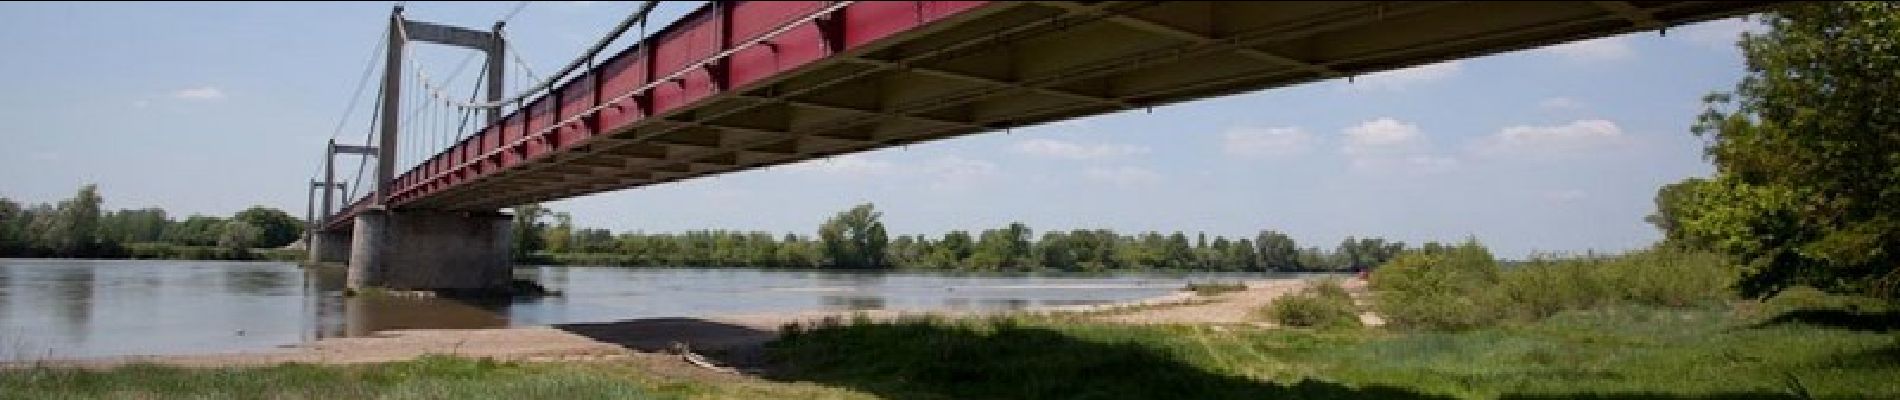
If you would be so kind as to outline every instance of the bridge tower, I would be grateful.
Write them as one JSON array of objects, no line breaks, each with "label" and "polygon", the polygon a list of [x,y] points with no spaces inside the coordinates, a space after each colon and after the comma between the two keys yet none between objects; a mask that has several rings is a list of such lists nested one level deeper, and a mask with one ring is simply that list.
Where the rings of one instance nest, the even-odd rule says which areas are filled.
[{"label": "bridge tower", "polygon": [[401,137],[399,117],[405,48],[410,41],[421,41],[473,49],[487,54],[486,100],[494,107],[486,111],[486,122],[498,120],[505,74],[502,22],[497,22],[489,32],[405,19],[400,5],[392,10],[385,58],[378,126],[379,141],[373,146],[329,145],[326,155],[324,183],[312,183],[313,187],[323,187],[323,220],[330,220],[333,189],[342,188],[331,176],[333,158],[338,154],[357,154],[376,157],[374,190],[369,196],[368,207],[355,215],[350,231],[311,232],[310,258],[316,262],[348,262],[347,284],[350,289],[383,288],[406,290],[480,290],[507,287],[511,276],[512,217],[497,210],[449,210],[394,208],[389,205]]}]

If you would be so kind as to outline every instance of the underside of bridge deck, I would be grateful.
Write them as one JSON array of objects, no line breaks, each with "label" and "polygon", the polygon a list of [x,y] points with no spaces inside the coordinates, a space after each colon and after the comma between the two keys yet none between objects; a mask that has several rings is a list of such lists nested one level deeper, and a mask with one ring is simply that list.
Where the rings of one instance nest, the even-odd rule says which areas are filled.
[{"label": "underside of bridge deck", "polygon": [[1742,14],[1761,9],[1763,2],[1654,1],[1640,2],[1187,2],[1039,2],[990,4],[751,84],[714,94],[696,103],[618,127],[610,127],[571,148],[397,204],[408,209],[486,210],[769,166],[885,147],[1375,72]]}]

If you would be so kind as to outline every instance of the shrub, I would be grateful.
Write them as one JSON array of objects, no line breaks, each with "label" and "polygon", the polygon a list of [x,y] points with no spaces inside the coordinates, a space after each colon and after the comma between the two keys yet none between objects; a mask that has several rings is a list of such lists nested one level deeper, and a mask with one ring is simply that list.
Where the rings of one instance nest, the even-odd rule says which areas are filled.
[{"label": "shrub", "polygon": [[1489,252],[1474,240],[1437,252],[1411,252],[1403,254],[1376,269],[1369,278],[1375,293],[1373,305],[1389,325],[1400,328],[1442,330],[1461,330],[1487,325],[1498,317],[1484,298],[1500,279],[1499,267]]},{"label": "shrub", "polygon": [[1358,310],[1351,297],[1339,284],[1338,280],[1330,278],[1318,282],[1296,294],[1287,295],[1275,300],[1267,306],[1265,311],[1269,318],[1284,326],[1326,328],[1324,329],[1356,328],[1362,325],[1358,315]]},{"label": "shrub", "polygon": [[1836,310],[1850,312],[1882,312],[1892,308],[1890,304],[1879,299],[1869,297],[1833,294],[1808,286],[1796,286],[1787,289],[1762,302],[1762,317],[1774,317],[1793,312],[1802,311]]},{"label": "shrub", "polygon": [[1243,283],[1239,282],[1210,282],[1206,283],[1189,283],[1183,290],[1195,292],[1199,296],[1211,296],[1226,293],[1246,290],[1247,286]]},{"label": "shrub", "polygon": [[1507,316],[1525,320],[1541,319],[1561,311],[1591,309],[1622,304],[1677,308],[1717,304],[1732,297],[1728,288],[1735,278],[1734,269],[1728,267],[1723,258],[1715,254],[1668,248],[1658,248],[1619,256],[1536,260],[1504,273],[1492,300],[1496,308]]}]

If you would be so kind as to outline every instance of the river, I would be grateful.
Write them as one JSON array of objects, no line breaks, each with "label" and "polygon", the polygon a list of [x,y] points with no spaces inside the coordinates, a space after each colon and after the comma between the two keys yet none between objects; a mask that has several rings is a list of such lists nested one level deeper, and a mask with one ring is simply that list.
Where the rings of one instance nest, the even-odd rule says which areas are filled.
[{"label": "river", "polygon": [[561,296],[480,304],[444,299],[344,297],[340,291],[343,280],[341,268],[302,268],[293,263],[192,261],[0,259],[0,361],[158,354],[188,354],[265,349],[323,338],[364,336],[391,329],[460,329],[609,321],[639,318],[755,314],[825,310],[1012,310],[1026,307],[1110,303],[1163,295],[1193,281],[1252,279],[1271,275],[1197,273],[1033,274],[962,274],[918,272],[799,271],[740,269],[526,266],[516,268],[515,275],[563,292]]}]

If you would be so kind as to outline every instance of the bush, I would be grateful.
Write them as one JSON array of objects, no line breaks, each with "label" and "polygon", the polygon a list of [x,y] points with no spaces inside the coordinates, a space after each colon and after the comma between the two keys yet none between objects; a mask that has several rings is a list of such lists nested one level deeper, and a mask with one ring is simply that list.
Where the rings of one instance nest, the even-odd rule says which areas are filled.
[{"label": "bush", "polygon": [[1241,282],[1210,282],[1208,283],[1189,283],[1183,290],[1195,292],[1199,296],[1211,296],[1226,293],[1246,290],[1247,286]]},{"label": "bush", "polygon": [[1710,253],[1663,247],[1617,256],[1590,256],[1565,259],[1541,258],[1504,271],[1478,243],[1468,243],[1440,253],[1408,253],[1380,268],[1372,276],[1376,308],[1393,326],[1437,330],[1460,330],[1489,325],[1503,320],[1532,321],[1542,319],[1566,310],[1586,310],[1618,305],[1634,305],[1679,308],[1715,305],[1733,298],[1730,289],[1736,274],[1723,257]]},{"label": "bush", "polygon": [[1735,281],[1735,270],[1727,266],[1725,259],[1716,254],[1663,247],[1619,256],[1537,260],[1503,273],[1494,303],[1506,316],[1529,320],[1541,319],[1565,310],[1593,309],[1606,306],[1622,304],[1677,308],[1713,305],[1732,298],[1728,287]]},{"label": "bush", "polygon": [[1375,292],[1373,305],[1389,325],[1400,328],[1442,330],[1463,330],[1491,324],[1498,316],[1484,298],[1500,279],[1499,267],[1489,252],[1475,241],[1469,242],[1437,252],[1408,252],[1375,269],[1369,278]]},{"label": "bush", "polygon": [[1284,326],[1326,328],[1324,329],[1357,328],[1362,326],[1357,308],[1349,294],[1340,286],[1337,279],[1328,278],[1304,289],[1300,292],[1277,299],[1267,306],[1265,311],[1272,320]]},{"label": "bush", "polygon": [[1774,317],[1798,311],[1810,311],[1833,310],[1849,312],[1884,312],[1893,308],[1891,304],[1876,298],[1828,293],[1810,286],[1796,286],[1787,289],[1762,302],[1761,317]]}]

